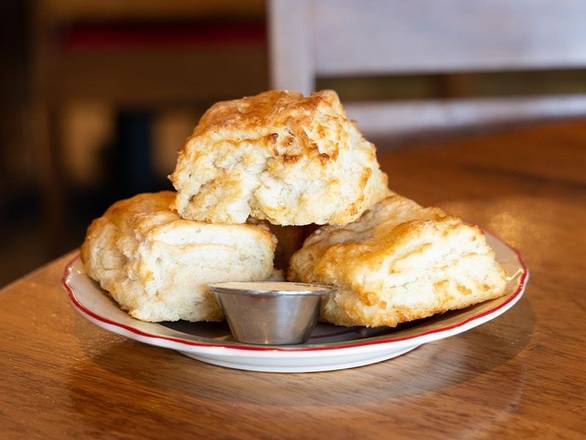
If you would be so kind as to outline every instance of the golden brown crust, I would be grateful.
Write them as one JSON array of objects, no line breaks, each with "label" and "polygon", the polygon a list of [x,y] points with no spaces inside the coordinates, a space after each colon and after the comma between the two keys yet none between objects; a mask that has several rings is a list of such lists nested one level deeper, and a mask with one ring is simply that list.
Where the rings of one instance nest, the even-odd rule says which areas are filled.
[{"label": "golden brown crust", "polygon": [[293,280],[336,284],[339,289],[333,298],[325,302],[322,312],[322,318],[339,325],[390,326],[473,304],[500,296],[504,293],[506,278],[479,228],[465,224],[459,219],[447,215],[439,208],[423,208],[412,201],[397,195],[391,195],[367,211],[359,220],[344,227],[328,226],[321,228],[306,240],[303,248],[292,257],[288,279]]},{"label": "golden brown crust", "polygon": [[226,223],[243,223],[249,215],[280,225],[326,224],[345,224],[357,218],[362,212],[387,194],[387,177],[379,169],[374,146],[365,140],[346,115],[335,92],[326,90],[307,96],[294,92],[275,90],[236,100],[220,102],[213,105],[202,118],[180,153],[176,168],[170,178],[178,192],[175,206],[182,217],[204,221]]},{"label": "golden brown crust", "polygon": [[[211,107],[201,119],[194,131],[193,136],[207,135],[211,133],[220,136],[223,131],[234,131],[256,133],[260,129],[266,132],[274,141],[277,137],[275,131],[284,126],[288,127],[296,131],[295,135],[302,137],[301,143],[306,151],[316,153],[317,148],[306,135],[302,127],[311,127],[316,125],[315,117],[318,113],[325,112],[333,114],[343,114],[343,109],[336,93],[331,90],[324,90],[305,96],[298,92],[282,90],[272,90],[250,97],[245,97],[241,99],[218,102]],[[326,130],[322,125],[321,130]],[[330,152],[335,155],[335,150]]]}]

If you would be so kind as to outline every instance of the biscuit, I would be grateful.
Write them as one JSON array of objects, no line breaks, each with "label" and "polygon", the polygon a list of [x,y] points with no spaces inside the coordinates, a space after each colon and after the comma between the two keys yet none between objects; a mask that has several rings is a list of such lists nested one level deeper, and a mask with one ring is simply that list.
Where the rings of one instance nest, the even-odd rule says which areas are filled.
[{"label": "biscuit", "polygon": [[307,238],[302,249],[293,255],[288,275],[289,280],[335,284],[338,292],[322,304],[322,319],[342,326],[394,327],[400,323],[414,320],[450,310],[462,308],[503,295],[506,282],[505,273],[498,263],[481,230],[445,213],[440,208],[424,208],[409,199],[393,194],[371,208],[356,221],[343,227],[324,226]]},{"label": "biscuit", "polygon": [[93,221],[82,246],[81,254],[87,274],[99,283],[123,309],[135,318],[146,321],[217,321],[223,319],[222,313],[212,293],[208,292],[207,284],[211,282],[234,281],[258,281],[270,277],[273,269],[273,258],[276,241],[265,225],[213,225],[180,219],[176,212],[168,209],[175,196],[171,191],[139,195],[113,204],[103,216]]},{"label": "biscuit", "polygon": [[244,223],[249,216],[266,220],[275,225],[345,224],[356,219],[368,208],[388,194],[387,177],[379,168],[374,145],[365,140],[352,121],[347,118],[336,93],[332,91],[320,91],[307,96],[294,92],[276,90],[241,99],[216,103],[206,112],[180,152],[175,170],[170,178],[178,193],[174,206],[182,218],[215,223]]}]

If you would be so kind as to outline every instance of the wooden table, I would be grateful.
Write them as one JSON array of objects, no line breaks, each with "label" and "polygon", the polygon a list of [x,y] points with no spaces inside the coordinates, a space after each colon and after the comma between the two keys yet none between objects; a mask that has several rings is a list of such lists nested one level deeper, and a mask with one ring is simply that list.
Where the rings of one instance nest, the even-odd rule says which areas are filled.
[{"label": "wooden table", "polygon": [[535,126],[501,134],[478,136],[434,146],[388,151],[381,155],[384,168],[389,172],[391,188],[426,204],[435,204],[491,230],[522,251],[532,273],[526,296],[511,311],[494,321],[459,336],[423,346],[399,359],[345,371],[310,374],[277,374],[242,372],[207,365],[166,350],[144,345],[100,330],[75,313],[59,283],[68,255],[13,283],[0,292],[0,438],[145,438],[210,437],[233,438],[446,438],[577,438],[586,436],[585,390],[586,382],[586,259],[586,121]]}]

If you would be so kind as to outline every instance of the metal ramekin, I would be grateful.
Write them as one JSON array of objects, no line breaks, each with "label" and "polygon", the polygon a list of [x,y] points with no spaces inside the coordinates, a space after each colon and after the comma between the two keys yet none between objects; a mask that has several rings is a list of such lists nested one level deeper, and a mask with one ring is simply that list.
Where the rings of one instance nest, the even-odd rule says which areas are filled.
[{"label": "metal ramekin", "polygon": [[272,345],[298,344],[307,341],[318,320],[321,298],[334,292],[332,286],[287,282],[263,281],[261,282],[230,282],[209,284],[209,288],[214,292],[224,312],[234,338],[241,342],[253,344]]}]

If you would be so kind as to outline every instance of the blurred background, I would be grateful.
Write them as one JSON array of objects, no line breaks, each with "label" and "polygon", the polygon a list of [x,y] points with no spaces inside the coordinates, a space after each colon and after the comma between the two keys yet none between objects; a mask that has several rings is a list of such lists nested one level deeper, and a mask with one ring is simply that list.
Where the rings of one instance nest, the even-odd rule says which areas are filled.
[{"label": "blurred background", "polygon": [[207,107],[216,101],[251,95],[270,88],[289,88],[307,93],[322,88],[334,88],[361,128],[384,148],[407,148],[413,139],[454,136],[546,119],[586,115],[586,2],[531,0],[447,0],[443,3],[430,0],[221,0],[209,1],[187,0],[3,0],[0,4],[1,35],[0,120],[0,287],[81,243],[88,223],[116,200],[141,192],[171,188],[166,177],[174,168],[176,153]]}]

